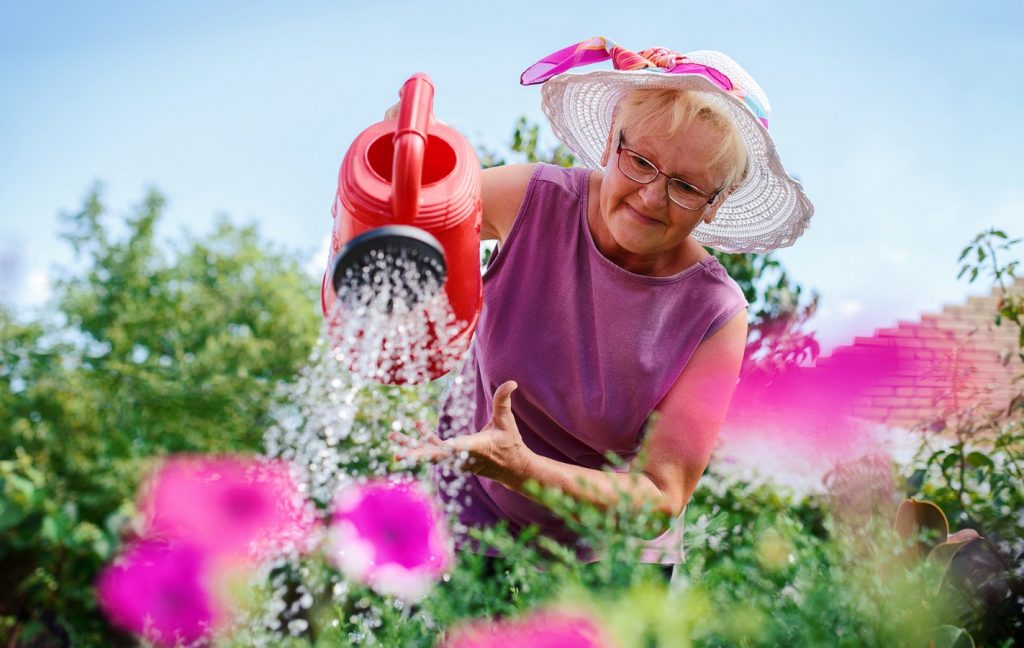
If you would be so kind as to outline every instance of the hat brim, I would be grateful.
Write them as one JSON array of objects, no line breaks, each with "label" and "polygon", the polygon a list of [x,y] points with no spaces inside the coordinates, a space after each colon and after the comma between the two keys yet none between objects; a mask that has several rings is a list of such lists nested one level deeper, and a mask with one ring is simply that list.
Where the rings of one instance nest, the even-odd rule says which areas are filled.
[{"label": "hat brim", "polygon": [[611,130],[613,112],[620,99],[631,90],[639,88],[667,88],[700,92],[735,124],[747,149],[749,166],[747,176],[724,201],[711,224],[701,222],[691,235],[702,244],[725,252],[764,252],[791,245],[805,231],[813,214],[813,206],[799,183],[786,172],[768,131],[739,98],[722,91],[704,76],[693,74],[669,74],[660,72],[603,70],[584,73],[564,73],[549,80],[542,86],[542,108],[555,134],[586,167],[602,169],[600,161]]}]

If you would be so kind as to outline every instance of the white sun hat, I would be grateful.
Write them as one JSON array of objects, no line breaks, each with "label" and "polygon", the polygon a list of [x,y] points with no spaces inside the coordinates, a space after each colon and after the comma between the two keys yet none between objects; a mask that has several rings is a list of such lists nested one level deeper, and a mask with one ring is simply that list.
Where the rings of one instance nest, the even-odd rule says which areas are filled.
[{"label": "white sun hat", "polygon": [[[726,197],[712,223],[701,222],[692,234],[699,243],[726,252],[764,252],[791,245],[806,230],[814,210],[800,183],[786,173],[767,128],[771,107],[763,90],[744,69],[724,53],[708,50],[680,54],[663,48],[654,48],[637,53],[626,50],[605,37],[596,37],[568,47],[543,58],[523,72],[520,82],[526,85],[542,83],[542,107],[556,135],[583,165],[597,170],[611,130],[613,111],[622,97],[635,88],[667,88],[697,91],[734,122],[746,147],[749,165],[746,178]],[[616,69],[568,74],[569,69],[611,59]]]}]

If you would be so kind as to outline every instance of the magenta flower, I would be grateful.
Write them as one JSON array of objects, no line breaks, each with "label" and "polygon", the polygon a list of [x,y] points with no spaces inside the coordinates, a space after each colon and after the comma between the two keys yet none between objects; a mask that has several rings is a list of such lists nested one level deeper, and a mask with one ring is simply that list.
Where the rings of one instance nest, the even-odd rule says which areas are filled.
[{"label": "magenta flower", "polygon": [[176,457],[167,460],[157,472],[142,497],[141,509],[145,515],[146,526],[145,535],[180,538],[213,554],[260,558],[292,548],[306,549],[315,525],[315,516],[298,489],[285,462],[235,457]]},{"label": "magenta flower", "polygon": [[335,498],[329,536],[328,558],[348,577],[368,585],[379,592],[412,601],[422,598],[432,585],[449,566],[451,561],[450,543],[440,515],[432,500],[414,480],[404,478],[391,480],[379,479],[363,484],[354,484],[342,490]]},{"label": "magenta flower", "polygon": [[159,645],[173,646],[179,642],[190,644],[208,635],[219,623],[223,615],[208,589],[209,571],[208,561],[201,549],[191,545],[144,540],[130,547],[100,574],[97,584],[97,596],[101,607],[112,624],[146,638]]},{"label": "magenta flower", "polygon": [[606,642],[596,625],[585,616],[579,614],[559,613],[545,611],[534,613],[520,619],[495,623],[491,622],[476,622],[455,630],[449,640],[444,644],[445,648],[508,648],[512,646],[529,646],[533,648],[606,648],[611,645]]}]

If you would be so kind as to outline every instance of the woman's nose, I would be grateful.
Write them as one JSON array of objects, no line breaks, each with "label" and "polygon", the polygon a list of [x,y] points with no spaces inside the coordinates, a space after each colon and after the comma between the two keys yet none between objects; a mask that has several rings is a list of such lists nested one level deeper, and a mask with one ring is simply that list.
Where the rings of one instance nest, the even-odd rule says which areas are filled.
[{"label": "woman's nose", "polygon": [[659,175],[655,180],[640,187],[640,196],[645,205],[652,208],[665,206],[668,200],[667,193],[666,181],[663,176]]}]

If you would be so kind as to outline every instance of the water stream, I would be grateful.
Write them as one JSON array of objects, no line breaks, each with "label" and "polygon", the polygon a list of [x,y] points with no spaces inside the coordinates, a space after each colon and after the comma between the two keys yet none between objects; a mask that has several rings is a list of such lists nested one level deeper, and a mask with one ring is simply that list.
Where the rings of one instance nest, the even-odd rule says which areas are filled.
[{"label": "water stream", "polygon": [[[440,362],[446,367],[460,368],[465,354],[465,342],[459,342],[460,324],[454,320],[445,294],[432,275],[420,273],[415,263],[379,257],[368,281],[352,282],[342,293],[326,319],[324,329],[308,361],[295,382],[281,388],[264,441],[266,455],[290,461],[298,473],[299,487],[326,519],[333,496],[352,482],[396,474],[413,475],[430,490],[435,487],[425,466],[398,461],[389,434],[396,431],[411,437],[412,444],[423,443],[425,435],[437,429],[439,403],[445,398],[448,435],[470,431],[474,414],[471,386],[456,370],[437,380],[429,380]],[[298,635],[308,630],[307,616],[316,596],[328,595],[334,604],[345,605],[350,593],[349,584],[333,571],[325,576],[295,553],[267,566],[261,576],[269,581],[268,601],[257,614],[250,614],[241,630],[249,641],[270,645],[257,630]],[[445,512],[456,534],[465,530],[457,523],[464,457],[453,456],[435,464],[449,497],[443,497]],[[370,642],[381,612],[365,601],[356,601],[350,624],[362,628],[363,636],[349,636],[353,643]]]}]

